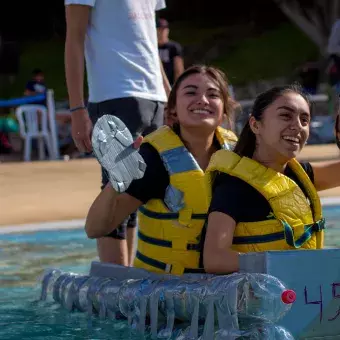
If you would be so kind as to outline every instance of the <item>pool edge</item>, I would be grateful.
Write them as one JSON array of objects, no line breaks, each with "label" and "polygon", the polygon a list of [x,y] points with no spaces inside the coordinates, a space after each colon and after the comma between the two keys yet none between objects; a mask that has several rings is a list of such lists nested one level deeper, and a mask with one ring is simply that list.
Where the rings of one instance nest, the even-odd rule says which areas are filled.
[{"label": "pool edge", "polygon": [[48,230],[72,229],[84,228],[85,224],[85,219],[74,219],[72,220],[64,220],[56,221],[44,222],[25,224],[14,225],[0,226],[0,234],[17,233],[28,232]]}]

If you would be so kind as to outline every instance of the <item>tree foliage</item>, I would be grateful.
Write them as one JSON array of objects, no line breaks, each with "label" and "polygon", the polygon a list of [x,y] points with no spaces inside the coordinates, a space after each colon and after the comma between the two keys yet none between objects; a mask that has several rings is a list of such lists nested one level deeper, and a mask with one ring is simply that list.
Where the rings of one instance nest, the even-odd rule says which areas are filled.
[{"label": "tree foliage", "polygon": [[288,18],[300,28],[320,49],[321,54],[325,54],[328,38],[333,24],[340,15],[340,0],[273,0]]}]

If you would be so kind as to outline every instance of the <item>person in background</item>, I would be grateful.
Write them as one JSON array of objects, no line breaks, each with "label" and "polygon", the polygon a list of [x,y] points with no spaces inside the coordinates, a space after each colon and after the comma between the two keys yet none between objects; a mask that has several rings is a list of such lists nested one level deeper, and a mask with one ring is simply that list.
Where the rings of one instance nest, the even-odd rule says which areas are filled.
[{"label": "person in background", "polygon": [[182,46],[177,42],[169,40],[169,25],[166,19],[159,18],[156,22],[157,29],[158,45],[159,54],[166,74],[171,86],[172,86],[181,73],[184,71],[184,63],[182,53]]},{"label": "person in background", "polygon": [[340,19],[337,19],[334,23],[332,27],[331,32],[329,36],[327,48],[327,52],[329,57],[329,64],[327,70],[329,81],[329,83],[332,87],[335,92],[336,96],[340,94]]},{"label": "person in background", "polygon": [[319,84],[320,78],[320,68],[317,62],[314,62],[310,61],[305,63],[304,63],[299,70],[299,75],[298,73],[299,80],[304,92],[311,95],[315,95],[317,92]]},{"label": "person in background", "polygon": [[[93,126],[99,118],[105,114],[115,115],[125,123],[135,138],[141,135],[145,135],[160,127],[164,121],[164,104],[167,100],[167,95],[170,91],[170,86],[162,67],[157,47],[156,11],[165,8],[165,0],[145,0],[141,1],[131,0],[65,0],[66,18],[65,67],[67,84],[72,122],[72,136],[79,152],[92,152],[91,138]],[[99,257],[102,262],[108,262],[126,265],[131,265],[134,254],[135,236],[135,228],[137,223],[136,212],[131,212],[116,230],[97,240]],[[84,102],[84,58],[86,62],[89,95],[88,106]],[[107,173],[102,168],[102,189],[107,185],[108,179]]]},{"label": "person in background", "polygon": [[[24,94],[26,96],[35,96],[41,94],[42,94],[46,95],[47,89],[45,82],[45,78],[44,73],[41,69],[37,68],[32,71],[32,79],[27,82],[25,87]],[[39,100],[32,103],[31,101],[31,104],[35,104],[42,105],[46,106],[46,99],[44,99],[39,101]]]},{"label": "person in background", "polygon": [[0,155],[3,154],[8,154],[12,153],[13,149],[13,148],[9,141],[8,134],[5,132],[1,131],[1,126],[0,128]]}]

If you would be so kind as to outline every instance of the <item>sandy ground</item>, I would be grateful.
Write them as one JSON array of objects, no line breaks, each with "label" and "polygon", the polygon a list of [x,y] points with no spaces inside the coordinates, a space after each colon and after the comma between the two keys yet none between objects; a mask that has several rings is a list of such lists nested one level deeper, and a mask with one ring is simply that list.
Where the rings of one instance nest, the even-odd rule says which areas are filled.
[{"label": "sandy ground", "polygon": [[[26,163],[22,162],[0,163],[0,226],[20,224],[85,218],[90,205],[98,194],[100,189],[100,168],[95,159],[82,159],[84,160],[58,161],[54,162],[48,161],[41,162],[37,161]],[[340,153],[335,145],[321,145],[319,146],[307,146],[301,155],[300,159],[314,161],[320,161],[338,158]],[[340,196],[340,188],[320,192],[320,196]]]},{"label": "sandy ground", "polygon": [[62,161],[50,162],[52,161],[21,163],[0,163],[0,225],[8,225],[49,221],[85,218],[87,212],[92,202],[99,192],[100,188],[100,169],[98,163],[93,159],[85,159],[81,160],[74,160],[67,162]]}]

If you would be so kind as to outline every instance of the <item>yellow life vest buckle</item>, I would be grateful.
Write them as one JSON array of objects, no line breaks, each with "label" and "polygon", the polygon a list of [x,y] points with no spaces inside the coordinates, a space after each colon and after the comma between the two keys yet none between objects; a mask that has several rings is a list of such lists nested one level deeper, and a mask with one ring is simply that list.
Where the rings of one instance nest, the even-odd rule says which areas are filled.
[{"label": "yellow life vest buckle", "polygon": [[304,227],[305,230],[303,234],[296,240],[294,238],[294,231],[292,227],[286,222],[285,221],[281,221],[283,225],[285,237],[287,244],[294,248],[298,249],[312,237],[313,233],[319,232],[325,229],[325,219],[323,218],[318,221],[312,224],[306,225]]},{"label": "yellow life vest buckle", "polygon": [[178,221],[180,225],[187,226],[191,223],[192,217],[192,209],[186,209],[184,208],[179,211]]},{"label": "yellow life vest buckle", "polygon": [[136,254],[136,258],[142,262],[143,262],[150,266],[154,267],[163,271],[166,273],[172,273],[170,274],[180,275],[184,273],[203,273],[205,272],[203,268],[183,268],[183,266],[174,264],[174,265],[162,262],[158,260],[154,259],[151,258],[137,251]]}]

